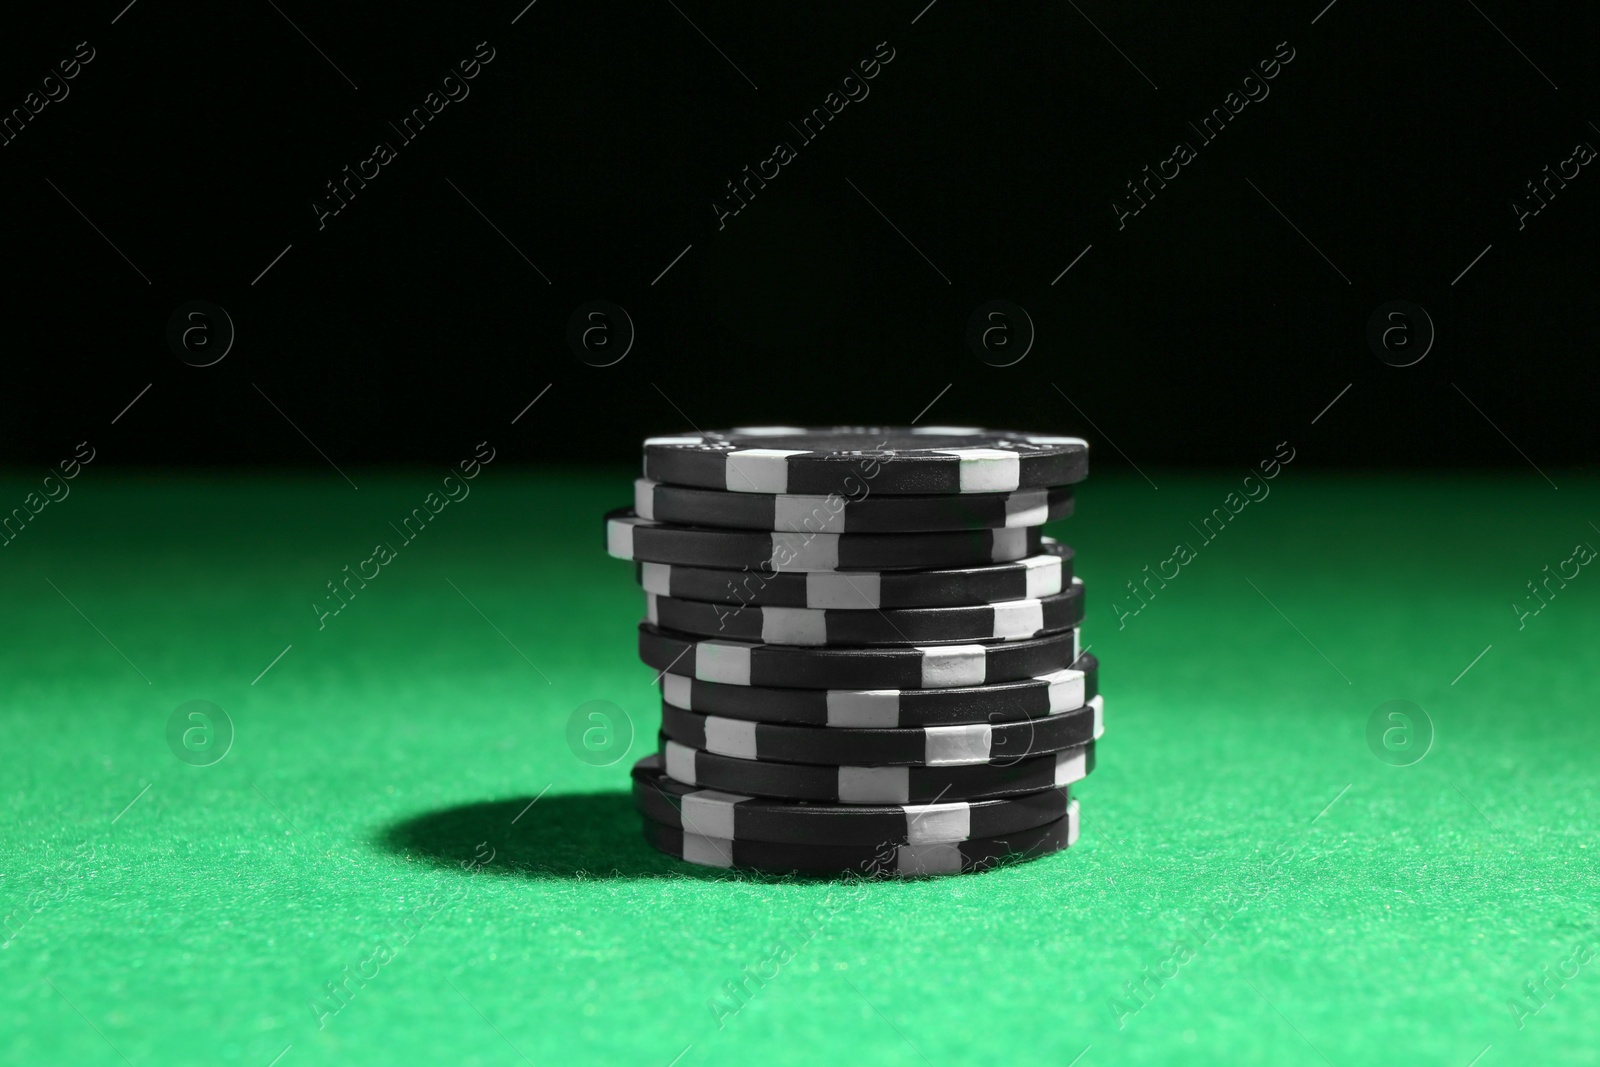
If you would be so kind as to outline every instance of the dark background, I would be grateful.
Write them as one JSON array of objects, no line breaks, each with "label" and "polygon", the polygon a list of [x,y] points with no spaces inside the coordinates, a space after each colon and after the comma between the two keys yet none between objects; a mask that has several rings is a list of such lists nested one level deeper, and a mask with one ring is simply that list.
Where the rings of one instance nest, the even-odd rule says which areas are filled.
[{"label": "dark background", "polygon": [[[1582,465],[1595,455],[1597,317],[1593,247],[1600,181],[1592,163],[1520,231],[1510,205],[1525,182],[1599,138],[1593,22],[1575,6],[1460,0],[1270,4],[971,4],[951,0],[781,6],[660,0],[466,4],[110,3],[56,4],[0,37],[0,110],[16,107],[83,40],[96,56],[0,155],[0,303],[7,331],[0,462],[53,463],[88,438],[110,464],[309,465],[456,460],[490,437],[514,460],[632,460],[645,433],[767,422],[890,424],[921,421],[1081,432],[1097,442],[1097,464],[1252,464],[1289,438],[1314,465]],[[1002,369],[981,363],[965,342],[972,311],[996,297],[1027,308],[1038,337],[1024,361]],[[1426,307],[1438,336],[1426,359],[1401,369],[1380,362],[1365,340],[1368,315],[1395,298]],[[228,357],[210,368],[186,366],[166,343],[168,317],[193,298],[221,304],[237,328]],[[618,365],[586,366],[565,341],[569,316],[592,298],[626,307],[638,339]],[[483,40],[495,58],[411,145],[390,129]],[[1189,129],[1285,40],[1296,56],[1210,146]],[[885,40],[895,56],[811,145],[789,129]],[[320,232],[311,203],[383,139],[399,156]],[[711,203],[782,139],[800,155],[720,231]],[[1110,204],[1184,139],[1199,156],[1120,232]]]}]

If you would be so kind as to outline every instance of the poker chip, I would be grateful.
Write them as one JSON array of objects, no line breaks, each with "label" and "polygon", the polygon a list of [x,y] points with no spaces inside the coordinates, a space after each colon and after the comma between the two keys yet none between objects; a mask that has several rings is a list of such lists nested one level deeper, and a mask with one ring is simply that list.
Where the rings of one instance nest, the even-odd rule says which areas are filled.
[{"label": "poker chip", "polygon": [[895,534],[856,534],[769,532],[679,526],[645,521],[626,508],[606,515],[607,553],[616,558],[646,562],[734,568],[752,568],[775,572],[819,572],[956,567],[1015,561],[1037,554],[1041,543],[1038,527]]},{"label": "poker chip", "polygon": [[1084,653],[1068,668],[1027,679],[985,686],[936,689],[820,690],[746,686],[704,681],[671,672],[663,673],[659,681],[664,702],[683,709],[745,720],[846,729],[930,726],[1009,722],[1057,714],[1081,707],[1098,694],[1098,662],[1092,654]]},{"label": "poker chip", "polygon": [[639,654],[644,663],[660,671],[676,670],[692,678],[741,685],[828,689],[837,687],[921,689],[975,686],[1032,677],[1071,665],[1079,653],[1076,629],[1023,641],[871,648],[790,646],[703,639],[674,633],[643,621],[639,626]]},{"label": "poker chip", "polygon": [[1078,747],[1099,738],[1103,731],[1103,700],[1097,696],[1081,707],[1052,716],[994,724],[978,723],[942,726],[885,728],[826,728],[757,722],[698,713],[663,703],[661,733],[679,743],[711,753],[744,759],[830,765],[951,767],[993,763],[1009,764],[1033,756]]},{"label": "poker chip", "polygon": [[839,766],[780,762],[727,756],[696,749],[662,736],[659,747],[665,774],[678,782],[737,794],[787,799],[863,804],[899,804],[978,799],[1016,795],[1079,782],[1093,769],[1095,743],[1003,764],[992,763],[946,767],[906,766]]},{"label": "poker chip", "polygon": [[1063,592],[1072,582],[1074,554],[1072,547],[1041,537],[1038,553],[1015,562],[967,567],[872,571],[784,573],[753,569],[720,569],[644,562],[637,565],[637,581],[648,592],[680,599],[723,604],[849,610],[889,609],[977,605],[1050,596]]},{"label": "poker chip", "polygon": [[635,480],[634,513],[642,519],[683,525],[805,533],[894,533],[1032,527],[1071,516],[1074,507],[1071,486],[1005,492],[923,496],[874,495],[853,499],[842,496],[736,492],[664,484],[643,478]]},{"label": "poker chip", "polygon": [[1066,849],[1078,836],[1079,798],[1069,794],[1092,770],[1104,723],[1097,659],[1080,649],[1086,591],[1071,546],[1041,534],[1042,525],[1074,515],[1075,485],[1088,475],[1088,445],[1077,437],[951,427],[759,427],[646,439],[632,506],[605,515],[607,553],[634,563],[647,608],[636,635],[639,658],[655,672],[663,700],[658,752],[633,766],[633,796],[650,846],[689,863],[719,868],[838,877],[909,877],[977,871]]},{"label": "poker chip", "polygon": [[1007,492],[1072,484],[1087,477],[1088,446],[1084,439],[957,427],[872,428],[868,427],[801,428],[760,427],[645,439],[643,476],[652,481],[746,493],[823,495],[836,494],[850,499],[878,494],[934,495]]},{"label": "poker chip", "polygon": [[1008,832],[995,837],[917,844],[802,844],[706,837],[648,819],[644,821],[645,840],[659,851],[699,866],[747,869],[771,874],[800,874],[873,878],[915,878],[978,872],[1064,850],[1076,842],[1078,831],[1078,801],[1069,801],[1066,816],[1037,827]]},{"label": "poker chip", "polygon": [[1073,628],[1084,620],[1083,583],[1075,578],[1072,585],[1056,596],[956,607],[863,611],[859,610],[734,606],[648,594],[646,620],[662,628],[688,634],[787,645],[830,646],[911,645],[1023,639]]},{"label": "poker chip", "polygon": [[726,840],[751,840],[814,845],[918,845],[964,841],[1034,828],[1065,817],[1070,799],[1068,786],[1054,787],[1013,797],[925,804],[856,805],[777,800],[696,788],[666,777],[660,756],[652,755],[638,761],[631,770],[635,808],[647,819],[698,836]]}]

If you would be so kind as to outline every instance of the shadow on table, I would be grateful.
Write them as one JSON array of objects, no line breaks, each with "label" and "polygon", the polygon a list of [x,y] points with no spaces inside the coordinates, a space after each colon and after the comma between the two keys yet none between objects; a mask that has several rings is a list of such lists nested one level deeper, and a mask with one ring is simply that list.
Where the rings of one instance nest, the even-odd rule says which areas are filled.
[{"label": "shadow on table", "polygon": [[441,866],[454,868],[467,877],[476,860],[485,874],[546,879],[685,877],[712,880],[749,877],[725,870],[693,866],[658,852],[644,841],[640,817],[626,791],[540,797],[527,797],[470,804],[424,813],[389,826],[379,835],[378,844],[391,852],[422,857]]}]

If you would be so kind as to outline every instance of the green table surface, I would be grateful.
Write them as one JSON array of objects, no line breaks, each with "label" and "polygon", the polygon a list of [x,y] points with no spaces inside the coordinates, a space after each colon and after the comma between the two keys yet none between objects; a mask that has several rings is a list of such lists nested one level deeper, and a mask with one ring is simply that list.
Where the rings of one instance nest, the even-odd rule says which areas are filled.
[{"label": "green table surface", "polygon": [[[441,474],[349,471],[360,490],[334,476],[133,476],[91,466],[0,551],[4,825],[0,829],[0,1061],[22,1064],[681,1064],[1198,1064],[1558,1064],[1600,1060],[1600,937],[1596,869],[1600,575],[1587,566],[1520,622],[1513,607],[1580,542],[1600,543],[1600,485],[1576,473],[1471,475],[1352,476],[1288,467],[1210,543],[1193,528],[1241,484],[1236,474],[1103,475],[1081,488],[1076,516],[1050,530],[1074,543],[1090,600],[1084,640],[1101,659],[1108,728],[1096,771],[1080,788],[1083,836],[1071,851],[982,875],[898,884],[807,881],[707,871],[655,854],[643,842],[627,791],[629,764],[653,747],[658,697],[633,648],[642,602],[630,565],[604,556],[600,514],[631,498],[630,471],[522,471],[491,465],[322,628],[311,606],[440,483]],[[234,724],[233,748],[214,766],[189,766],[168,750],[168,716],[188,700],[214,701]],[[635,731],[628,759],[592,767],[568,749],[568,717],[592,699],[623,708]],[[1367,743],[1368,717],[1391,699],[1417,704],[1435,732],[1427,757],[1406,767],[1380,761]],[[1128,583],[1181,542],[1197,552],[1137,614],[1118,619]],[[0,479],[6,507],[23,502],[35,478]]]}]

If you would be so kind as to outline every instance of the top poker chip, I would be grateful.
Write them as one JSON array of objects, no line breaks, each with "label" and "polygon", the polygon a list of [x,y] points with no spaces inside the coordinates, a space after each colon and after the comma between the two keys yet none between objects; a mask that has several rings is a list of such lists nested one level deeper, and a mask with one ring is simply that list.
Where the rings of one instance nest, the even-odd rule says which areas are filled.
[{"label": "top poker chip", "polygon": [[1084,439],[957,427],[872,428],[868,427],[799,428],[791,427],[755,427],[701,434],[647,438],[644,444],[644,476],[653,481],[747,493],[834,494],[857,500],[873,494],[942,494],[1007,492],[1067,485],[1087,477],[1088,447]]}]

